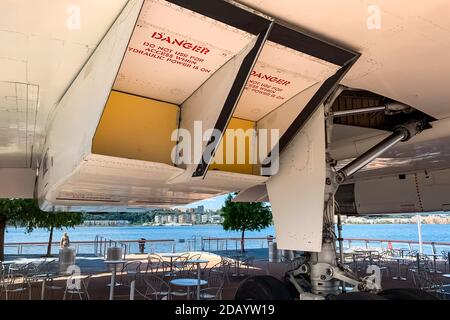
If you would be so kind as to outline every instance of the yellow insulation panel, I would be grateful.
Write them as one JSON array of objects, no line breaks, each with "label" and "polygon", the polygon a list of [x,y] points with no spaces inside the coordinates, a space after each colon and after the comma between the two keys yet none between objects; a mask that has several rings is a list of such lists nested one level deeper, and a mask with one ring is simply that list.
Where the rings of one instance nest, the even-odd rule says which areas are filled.
[{"label": "yellow insulation panel", "polygon": [[254,174],[255,168],[254,160],[256,155],[255,150],[254,139],[251,134],[255,128],[255,122],[237,118],[232,118],[229,123],[226,131],[220,143],[212,163],[210,164],[209,170],[218,170],[222,171],[246,174]]},{"label": "yellow insulation panel", "polygon": [[178,128],[178,121],[179,107],[176,105],[119,92],[112,91],[104,109],[102,116],[93,139],[92,152],[96,154],[148,161],[164,163],[172,165],[171,152],[176,142],[171,140],[172,132]]}]

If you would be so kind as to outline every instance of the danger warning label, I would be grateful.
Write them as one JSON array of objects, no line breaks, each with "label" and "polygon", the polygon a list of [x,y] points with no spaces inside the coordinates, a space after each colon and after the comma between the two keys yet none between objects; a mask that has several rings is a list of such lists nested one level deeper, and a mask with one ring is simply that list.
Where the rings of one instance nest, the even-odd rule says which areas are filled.
[{"label": "danger warning label", "polygon": [[290,85],[292,82],[281,78],[253,70],[247,83],[245,89],[249,92],[256,94],[265,96],[279,100],[283,100],[286,98],[283,94],[284,89]]},{"label": "danger warning label", "polygon": [[181,104],[221,67],[250,44],[255,36],[176,5],[164,0],[145,0],[129,43],[115,83],[114,88],[118,90],[173,103]]},{"label": "danger warning label", "polygon": [[174,36],[168,35],[162,32],[152,32],[148,40],[141,42],[140,46],[136,47],[130,45],[128,48],[128,52],[152,59],[190,69],[205,73],[211,73],[214,71],[205,65],[207,57],[211,50],[206,46],[193,43],[189,40],[178,38]]}]

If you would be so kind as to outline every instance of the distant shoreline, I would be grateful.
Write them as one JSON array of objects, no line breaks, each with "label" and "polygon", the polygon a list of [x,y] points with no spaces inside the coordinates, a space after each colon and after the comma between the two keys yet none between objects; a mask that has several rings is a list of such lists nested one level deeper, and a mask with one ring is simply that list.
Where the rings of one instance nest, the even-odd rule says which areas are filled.
[{"label": "distant shoreline", "polygon": [[180,225],[173,225],[169,224],[157,225],[152,225],[132,224],[113,224],[109,225],[101,224],[83,224],[76,226],[79,227],[129,227],[183,227],[202,226],[206,226],[204,227],[211,226],[221,226],[221,224],[200,224]]},{"label": "distant shoreline", "polygon": [[[140,224],[108,225],[103,225],[101,224],[97,225],[93,224],[89,225],[83,225],[83,224],[76,227],[134,227],[194,227],[192,226],[198,227],[217,226],[221,226],[221,224],[203,224],[181,225],[172,225],[168,224],[164,225],[144,225]],[[341,225],[413,225],[417,224],[413,222],[398,222],[394,223],[388,222],[377,222],[373,223],[365,222],[360,223],[344,223]],[[422,225],[450,225],[450,223],[430,223],[422,222]]]}]

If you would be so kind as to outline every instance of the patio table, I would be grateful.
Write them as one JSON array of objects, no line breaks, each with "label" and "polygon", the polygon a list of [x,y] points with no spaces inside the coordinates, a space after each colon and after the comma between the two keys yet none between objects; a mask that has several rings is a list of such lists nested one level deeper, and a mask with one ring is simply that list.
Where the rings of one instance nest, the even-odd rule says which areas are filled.
[{"label": "patio table", "polygon": [[[201,286],[206,285],[208,282],[206,280],[202,280],[187,278],[181,278],[179,279],[174,279],[169,282],[172,284],[178,286],[182,286],[187,287],[187,298],[189,301],[190,293],[190,288],[196,286],[200,285]],[[198,300],[200,296],[198,294],[197,298]]]},{"label": "patio table", "polygon": [[109,285],[110,287],[109,300],[113,300],[114,292],[114,287],[116,286],[115,277],[116,279],[117,266],[121,264],[123,264],[127,262],[127,260],[105,260],[104,262],[109,265],[112,265],[113,267],[111,277],[111,281]]},{"label": "patio table", "polygon": [[200,264],[209,262],[209,260],[201,259],[197,259],[193,260],[187,260],[186,263],[195,264],[196,264],[197,268],[197,294],[198,300],[200,296],[201,278],[201,271]]}]

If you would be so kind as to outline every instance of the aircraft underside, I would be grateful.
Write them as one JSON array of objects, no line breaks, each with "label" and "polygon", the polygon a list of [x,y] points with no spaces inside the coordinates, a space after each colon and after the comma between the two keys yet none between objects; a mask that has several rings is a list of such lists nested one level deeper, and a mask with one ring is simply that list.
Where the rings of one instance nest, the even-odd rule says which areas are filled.
[{"label": "aircraft underside", "polygon": [[[283,248],[319,252],[323,244],[324,209],[336,200],[340,213],[349,215],[444,211],[450,210],[449,134],[448,108],[425,95],[450,94],[439,86],[423,92],[428,77],[437,70],[430,60],[428,68],[416,67],[413,59],[409,66],[416,73],[402,80],[389,68],[404,67],[397,55],[374,50],[381,47],[379,35],[374,44],[357,39],[344,41],[314,34],[292,15],[282,15],[281,5],[267,3],[264,8],[250,0],[239,3],[225,1],[131,0],[117,2],[103,14],[102,28],[85,31],[90,25],[89,15],[77,32],[76,24],[35,31],[39,40],[27,35],[31,30],[21,30],[15,37],[10,30],[3,35],[18,46],[29,41],[45,45],[46,50],[36,50],[35,58],[19,58],[18,50],[9,47],[4,57],[11,55],[8,71],[0,77],[0,98],[1,130],[5,142],[0,147],[0,178],[10,183],[0,186],[0,197],[38,198],[42,210],[101,211],[121,210],[139,211],[151,207],[174,207],[232,192],[240,192],[234,201],[271,201],[279,245]],[[25,60],[31,78],[20,78],[20,61]],[[47,69],[53,60],[59,67],[52,72],[66,78],[53,78]],[[387,36],[393,30],[388,19]],[[51,39],[63,41],[65,49]],[[406,19],[402,30],[410,30]],[[385,72],[386,78],[381,80],[378,72]],[[92,4],[92,11],[104,9]],[[426,31],[433,35],[436,30],[431,27]],[[89,8],[89,3],[83,3],[81,9]],[[51,34],[45,43],[45,31]],[[86,42],[85,46],[69,48]]]}]

